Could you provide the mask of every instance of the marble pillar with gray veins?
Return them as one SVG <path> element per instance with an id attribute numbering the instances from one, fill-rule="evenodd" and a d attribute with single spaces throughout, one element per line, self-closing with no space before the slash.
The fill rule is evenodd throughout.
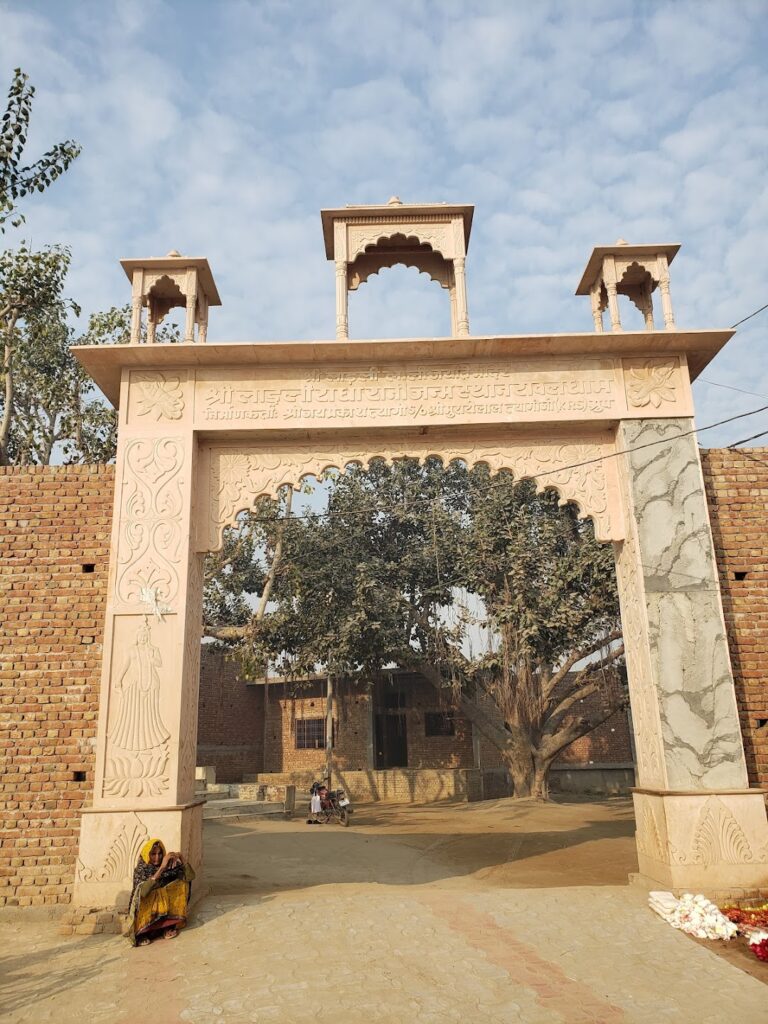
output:
<path id="1" fill-rule="evenodd" d="M 703 479 L 695 435 L 679 436 L 693 428 L 690 419 L 626 420 L 619 425 L 618 447 L 628 452 L 625 463 L 634 515 L 646 601 L 652 674 L 657 693 L 667 788 L 675 790 L 715 790 L 747 787 L 748 783 Z"/>

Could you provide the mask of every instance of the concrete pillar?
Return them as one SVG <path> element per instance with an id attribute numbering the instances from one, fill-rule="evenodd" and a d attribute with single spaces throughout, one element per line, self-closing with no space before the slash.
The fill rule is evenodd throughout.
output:
<path id="1" fill-rule="evenodd" d="M 714 892 L 768 885 L 768 830 L 763 792 L 749 789 L 700 462 L 694 435 L 678 436 L 692 428 L 691 419 L 621 421 L 618 431 L 619 467 L 627 520 L 627 538 L 617 546 L 617 568 L 637 757 L 637 785 L 634 795 L 640 874 L 666 887 Z"/>
<path id="2" fill-rule="evenodd" d="M 191 381 L 182 380 L 181 416 L 171 421 L 159 392 L 156 403 L 129 399 L 129 373 L 126 369 L 121 389 L 120 423 L 94 789 L 92 806 L 83 812 L 74 899 L 79 906 L 122 906 L 129 896 L 132 875 L 140 847 L 148 838 L 161 838 L 168 849 L 180 850 L 200 875 L 202 856 L 202 802 L 195 799 L 195 783 L 203 557 L 191 546 L 193 497 L 196 483 L 196 447 L 191 418 Z M 179 391 L 176 382 L 167 383 L 159 371 L 155 389 Z"/>

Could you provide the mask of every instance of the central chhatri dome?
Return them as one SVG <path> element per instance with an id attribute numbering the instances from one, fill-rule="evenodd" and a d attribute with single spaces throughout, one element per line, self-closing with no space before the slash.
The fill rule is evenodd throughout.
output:
<path id="1" fill-rule="evenodd" d="M 416 267 L 450 292 L 452 336 L 469 336 L 469 326 L 465 272 L 465 261 L 474 210 L 472 205 L 432 204 L 404 204 L 398 196 L 392 196 L 385 205 L 354 205 L 321 211 L 326 256 L 336 264 L 336 339 L 348 339 L 348 295 L 381 269 L 399 264 Z"/>

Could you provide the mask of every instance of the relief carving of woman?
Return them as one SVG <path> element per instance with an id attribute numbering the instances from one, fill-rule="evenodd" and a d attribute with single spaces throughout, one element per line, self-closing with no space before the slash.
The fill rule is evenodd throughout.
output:
<path id="1" fill-rule="evenodd" d="M 138 631 L 134 645 L 129 649 L 125 664 L 115 686 L 120 695 L 120 705 L 116 721 L 110 736 L 111 743 L 119 749 L 136 753 L 157 748 L 167 741 L 170 736 L 161 719 L 159 703 L 160 693 L 160 680 L 158 670 L 161 666 L 160 650 L 151 643 L 151 633 L 149 625 L 145 624 Z"/>

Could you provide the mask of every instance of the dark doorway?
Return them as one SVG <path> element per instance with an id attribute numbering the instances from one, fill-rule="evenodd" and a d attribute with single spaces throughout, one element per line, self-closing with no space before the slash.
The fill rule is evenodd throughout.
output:
<path id="1" fill-rule="evenodd" d="M 376 715 L 376 750 L 375 765 L 376 769 L 385 769 L 399 767 L 407 767 L 407 737 L 406 716 L 402 714 L 385 713 Z"/>

